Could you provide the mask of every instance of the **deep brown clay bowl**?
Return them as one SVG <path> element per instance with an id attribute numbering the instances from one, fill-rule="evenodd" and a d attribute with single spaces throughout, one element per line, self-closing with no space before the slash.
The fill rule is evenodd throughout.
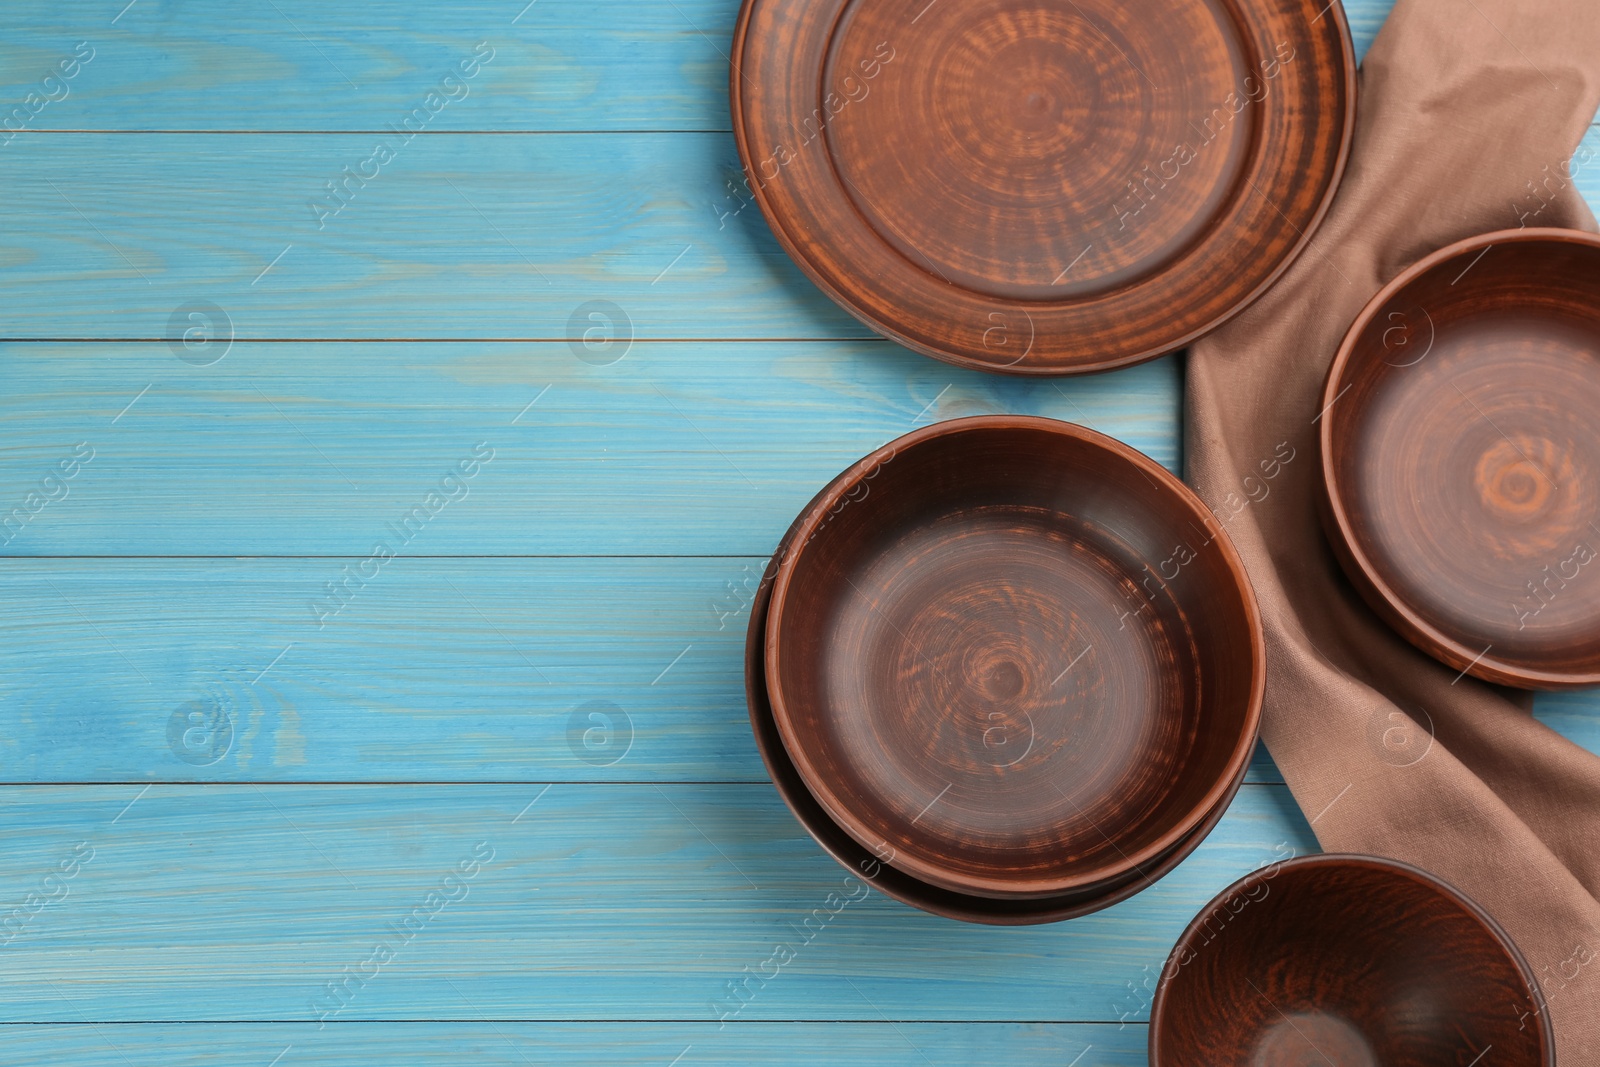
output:
<path id="1" fill-rule="evenodd" d="M 1246 774 L 1244 766 L 1222 800 L 1194 831 L 1162 856 L 1117 882 L 1091 890 L 1044 898 L 999 900 L 958 893 L 925 883 L 883 862 L 883 855 L 873 855 L 836 825 L 810 794 L 782 744 L 767 695 L 764 653 L 767 612 L 776 566 L 786 557 L 790 540 L 787 534 L 774 554 L 752 600 L 745 652 L 745 677 L 747 706 L 757 747 L 780 796 L 803 827 L 832 857 L 864 882 L 895 900 L 940 916 L 975 923 L 1010 926 L 1049 923 L 1078 917 L 1113 905 L 1137 893 L 1162 878 L 1192 853 L 1223 815 Z"/>
<path id="2" fill-rule="evenodd" d="M 1325 529 L 1347 573 L 1374 609 L 1411 642 L 1452 667 L 1501 684 L 1533 689 L 1600 685 L 1600 316 L 1600 237 L 1575 231 L 1530 229 L 1489 234 L 1444 248 L 1408 269 L 1381 290 L 1356 319 L 1329 369 L 1320 424 Z"/>
<path id="3" fill-rule="evenodd" d="M 1160 976 L 1150 1024 L 1150 1064 L 1155 1067 L 1551 1067 L 1555 1062 L 1552 1031 L 1535 980 L 1523 958 L 1503 930 L 1478 906 L 1442 881 L 1409 865 L 1368 856 L 1316 855 L 1269 866 L 1233 884 L 1209 904 L 1182 934 Z"/>
<path id="4" fill-rule="evenodd" d="M 1231 791 L 1256 739 L 1264 677 L 1261 629 L 1253 596 L 1234 550 L 1200 501 L 1161 466 L 1116 440 L 1071 424 L 1022 416 L 983 416 L 917 429 L 859 461 L 818 496 L 792 527 L 792 547 L 776 567 L 764 649 L 767 687 L 782 743 L 811 795 L 859 845 L 921 881 L 973 897 L 1034 898 L 1101 889 L 1160 858 L 1191 834 Z"/>

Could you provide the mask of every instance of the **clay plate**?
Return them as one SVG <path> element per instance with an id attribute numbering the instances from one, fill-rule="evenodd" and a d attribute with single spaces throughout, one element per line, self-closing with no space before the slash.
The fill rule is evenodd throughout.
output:
<path id="1" fill-rule="evenodd" d="M 964 366 L 1018 374 L 1057 375 L 1110 369 L 1170 352 L 1219 325 L 1266 288 L 1293 260 L 1323 218 L 1343 171 L 1354 123 L 1357 68 L 1342 5 L 1324 0 L 745 0 L 734 35 L 730 92 L 734 131 L 751 193 L 783 247 L 822 290 L 870 327 L 923 353 Z"/>
<path id="2" fill-rule="evenodd" d="M 786 556 L 791 541 L 787 534 L 774 554 L 752 600 L 745 652 L 745 677 L 747 706 L 757 747 L 777 791 L 801 825 L 832 857 L 864 882 L 893 899 L 939 916 L 973 923 L 1009 926 L 1039 924 L 1067 920 L 1100 910 L 1133 896 L 1164 876 L 1191 854 L 1224 814 L 1246 773 L 1243 766 L 1224 798 L 1190 835 L 1166 854 L 1118 882 L 1088 891 L 1038 899 L 998 900 L 962 894 L 924 883 L 883 862 L 884 856 L 869 852 L 831 821 L 804 784 L 782 744 L 767 695 L 764 660 L 766 617 L 776 565 Z"/>
<path id="3" fill-rule="evenodd" d="M 1528 229 L 1488 234 L 1443 249 L 1409 268 L 1377 294 L 1352 325 L 1329 371 L 1320 423 L 1325 528 L 1348 574 L 1374 609 L 1411 642 L 1454 668 L 1503 685 L 1549 689 L 1600 685 L 1600 360 L 1600 236 L 1573 231 Z"/>
<path id="4" fill-rule="evenodd" d="M 1316 1065 L 1322 1067 L 1495 1064 L 1499 1067 L 1548 1067 L 1556 1063 L 1550 1022 L 1530 969 L 1504 931 L 1474 903 L 1442 881 L 1409 865 L 1363 855 L 1316 855 L 1269 866 L 1233 884 L 1208 905 L 1182 934 L 1160 976 L 1151 1016 L 1149 1054 L 1151 1067 L 1222 1067 L 1226 1065 Z"/>
<path id="5" fill-rule="evenodd" d="M 924 427 L 865 457 L 829 486 L 798 519 L 774 580 L 764 652 L 768 695 L 785 750 L 827 816 L 864 848 L 921 881 L 973 897 L 1028 898 L 1099 889 L 1152 863 L 1190 835 L 1227 795 L 1252 752 L 1259 716 L 1265 663 L 1256 606 L 1235 551 L 1197 498 L 1155 462 L 1113 439 L 1068 423 L 1017 416 L 983 416 Z"/>

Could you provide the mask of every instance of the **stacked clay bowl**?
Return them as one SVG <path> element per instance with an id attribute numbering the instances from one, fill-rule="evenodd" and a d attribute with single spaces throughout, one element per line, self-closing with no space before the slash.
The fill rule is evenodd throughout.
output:
<path id="1" fill-rule="evenodd" d="M 754 732 L 776 786 L 798 818 L 831 855 L 889 895 L 933 912 L 971 921 L 1010 924 L 1052 921 L 1096 910 L 1141 890 L 1181 861 L 1215 824 L 1241 782 L 1256 737 L 1265 672 L 1259 617 L 1238 557 L 1203 505 L 1159 464 L 1110 438 L 1064 422 L 988 415 L 918 429 L 861 460 L 819 493 L 786 534 L 753 607 L 747 651 L 747 689 Z"/>

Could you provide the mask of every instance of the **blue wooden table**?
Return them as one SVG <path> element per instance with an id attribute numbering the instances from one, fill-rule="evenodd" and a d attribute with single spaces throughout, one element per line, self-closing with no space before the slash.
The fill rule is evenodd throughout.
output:
<path id="1" fill-rule="evenodd" d="M 845 874 L 801 831 L 768 784 L 744 720 L 740 643 L 762 558 L 811 492 L 859 455 L 921 423 L 985 411 L 1041 412 L 1108 431 L 1177 468 L 1182 361 L 1174 358 L 1088 380 L 1025 382 L 956 371 L 876 338 L 822 297 L 785 258 L 740 186 L 724 90 L 735 0 L 483 0 L 451 4 L 8 0 L 0 14 L 0 263 L 7 298 L 0 333 L 0 795 L 0 1063 L 100 1065 L 501 1064 L 1143 1064 L 1152 977 L 1186 920 L 1223 885 L 1266 861 L 1317 846 L 1264 753 L 1217 831 L 1174 874 L 1138 897 L 1094 916 L 1045 928 L 988 929 L 933 918 L 872 893 L 834 908 Z M 1540 700 L 1538 715 L 1591 748 L 1600 748 L 1594 696 Z M 1349 12 L 1363 50 L 1389 4 L 1362 0 Z M 1577 178 L 1599 200 L 1599 166 Z"/>

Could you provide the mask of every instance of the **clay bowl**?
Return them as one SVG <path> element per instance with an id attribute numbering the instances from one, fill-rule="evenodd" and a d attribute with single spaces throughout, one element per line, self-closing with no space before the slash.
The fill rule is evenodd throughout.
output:
<path id="1" fill-rule="evenodd" d="M 764 653 L 767 612 L 776 565 L 785 557 L 791 542 L 787 534 L 774 554 L 752 600 L 745 651 L 745 678 L 747 706 L 758 751 L 779 794 L 804 829 L 838 862 L 867 884 L 895 900 L 936 915 L 973 923 L 1008 926 L 1039 924 L 1066 920 L 1097 911 L 1131 897 L 1170 872 L 1198 846 L 1223 815 L 1244 777 L 1243 766 L 1225 797 L 1192 833 L 1162 856 L 1118 882 L 1094 890 L 1044 898 L 997 900 L 953 892 L 918 880 L 883 862 L 883 857 L 869 852 L 834 823 L 807 789 L 781 741 L 767 694 Z"/>
<path id="2" fill-rule="evenodd" d="M 1555 1064 L 1553 1036 L 1534 977 L 1510 939 L 1480 907 L 1440 880 L 1408 865 L 1368 856 L 1316 855 L 1273 865 L 1237 881 L 1208 905 L 1184 931 L 1162 971 L 1152 1009 L 1149 1050 L 1151 1067 L 1300 1067 L 1375 1067 L 1379 1065 L 1545 1067 Z"/>
<path id="3" fill-rule="evenodd" d="M 824 292 L 868 326 L 916 350 L 962 366 L 1011 374 L 1056 375 L 1107 370 L 1173 351 L 1234 315 L 1287 268 L 1315 231 L 1334 196 L 1352 143 L 1357 89 L 1355 54 L 1341 4 L 1320 0 L 1250 3 L 1174 0 L 743 0 L 730 52 L 730 116 L 746 179 L 738 201 L 757 203 L 781 246 Z"/>
<path id="4" fill-rule="evenodd" d="M 1529 229 L 1488 234 L 1444 248 L 1408 269 L 1381 290 L 1356 319 L 1329 369 L 1320 424 L 1325 529 L 1348 575 L 1374 609 L 1413 644 L 1456 669 L 1502 685 L 1549 689 L 1600 685 L 1600 403 L 1600 236 L 1573 231 Z"/>
<path id="5" fill-rule="evenodd" d="M 1224 802 L 1250 757 L 1259 719 L 1265 665 L 1257 608 L 1236 553 L 1199 500 L 1160 466 L 1124 444 L 1073 424 L 1018 416 L 985 416 L 928 426 L 887 445 L 849 468 L 800 515 L 774 577 L 764 648 L 767 689 L 781 742 L 811 796 L 858 845 L 922 882 L 975 897 L 1029 899 L 1105 889 L 1168 854 Z"/>

